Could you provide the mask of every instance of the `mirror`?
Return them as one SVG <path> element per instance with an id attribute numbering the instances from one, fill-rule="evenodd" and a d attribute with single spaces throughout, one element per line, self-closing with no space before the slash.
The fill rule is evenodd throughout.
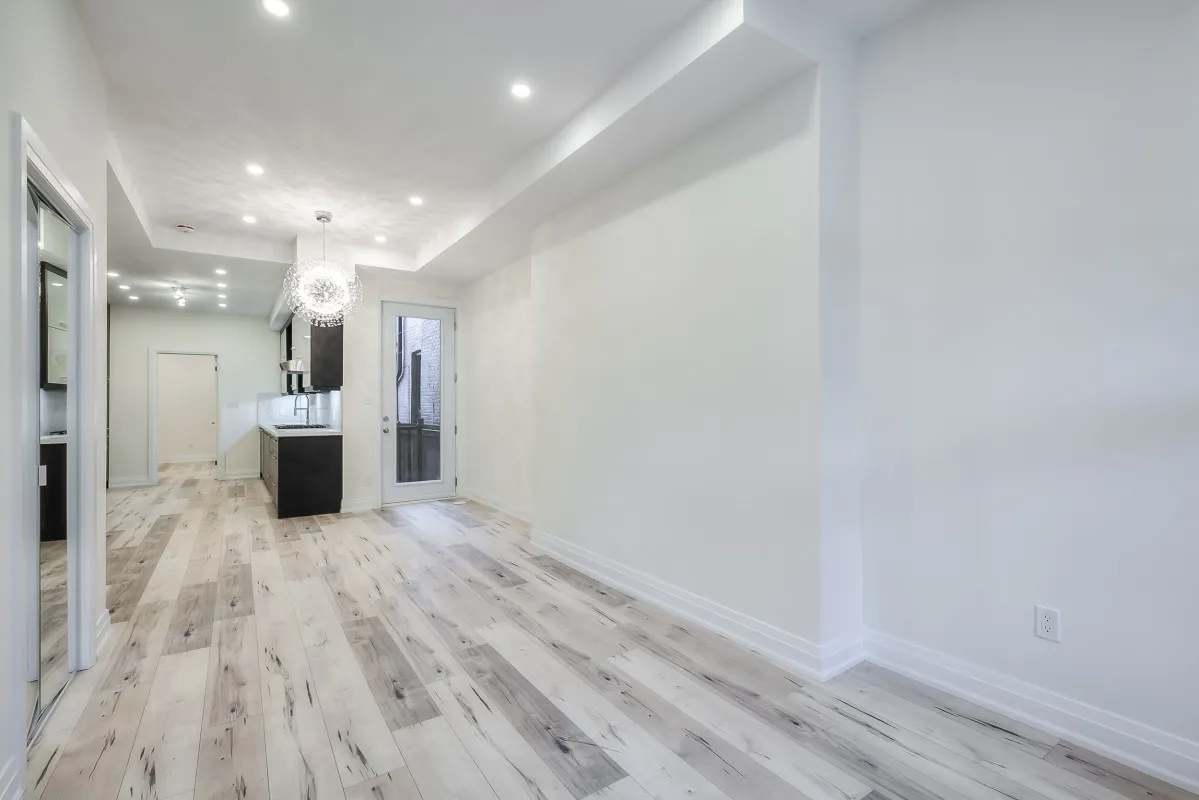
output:
<path id="1" fill-rule="evenodd" d="M 41 378 L 38 407 L 40 431 L 38 525 L 36 559 L 28 568 L 35 571 L 37 595 L 31 622 L 37 632 L 37 649 L 31 658 L 28 697 L 33 733 L 70 679 L 68 636 L 68 445 L 67 414 L 70 347 L 69 255 L 77 233 L 35 193 L 30 199 L 29 237 L 30 267 L 39 279 L 38 350 Z"/>

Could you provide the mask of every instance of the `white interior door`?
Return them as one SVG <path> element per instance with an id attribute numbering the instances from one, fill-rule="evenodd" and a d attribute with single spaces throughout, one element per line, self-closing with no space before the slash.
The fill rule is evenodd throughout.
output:
<path id="1" fill-rule="evenodd" d="M 208 461 L 217 461 L 217 364 L 215 355 L 159 353 L 157 357 L 156 380 L 157 386 L 156 429 L 157 463 Z"/>
<path id="2" fill-rule="evenodd" d="M 385 303 L 383 307 L 382 353 L 383 390 L 381 418 L 383 466 L 382 499 L 385 504 L 454 496 L 456 492 L 456 405 L 455 318 L 453 309 L 407 304 Z"/>

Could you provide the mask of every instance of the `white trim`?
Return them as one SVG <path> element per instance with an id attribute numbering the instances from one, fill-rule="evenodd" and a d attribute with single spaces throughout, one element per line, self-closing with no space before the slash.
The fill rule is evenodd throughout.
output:
<path id="1" fill-rule="evenodd" d="M 459 497 L 477 502 L 497 510 L 506 515 L 526 524 L 531 524 L 531 514 L 526 510 L 522 508 L 518 510 L 515 506 L 510 506 L 484 493 L 460 488 L 458 493 Z"/>
<path id="2" fill-rule="evenodd" d="M 103 651 L 109 640 L 112 634 L 111 617 L 108 609 L 104 609 L 97 619 L 95 625 L 95 634 L 96 650 L 97 654 Z"/>
<path id="3" fill-rule="evenodd" d="M 216 463 L 218 459 L 210 456 L 180 456 L 176 457 L 166 457 L 157 463 L 159 467 L 171 464 L 185 464 L 209 462 Z"/>
<path id="4" fill-rule="evenodd" d="M 867 631 L 867 658 L 873 662 L 1079 744 L 1193 792 L 1199 792 L 1199 744 L 1018 679 L 877 631 Z"/>
<path id="5" fill-rule="evenodd" d="M 25 787 L 21 784 L 23 760 L 25 753 L 24 749 L 21 749 L 21 759 L 12 756 L 0 771 L 0 800 L 21 800 Z"/>
<path id="6" fill-rule="evenodd" d="M 37 564 L 38 535 L 37 512 L 39 491 L 35 465 L 40 463 L 38 390 L 40 386 L 37 277 L 31 273 L 28 235 L 28 186 L 36 185 L 73 229 L 68 265 L 69 351 L 67 413 L 68 444 L 67 541 L 68 665 L 72 672 L 93 666 L 97 654 L 93 628 L 85 621 L 92 618 L 96 602 L 95 579 L 99 545 L 103 538 L 103 480 L 98 468 L 103 451 L 105 396 L 97 385 L 103 369 L 96 364 L 96 345 L 105 337 L 104 325 L 97 325 L 97 296 L 108 281 L 98 275 L 97 235 L 91 210 L 25 118 L 13 113 L 14 146 L 14 247 L 19 289 L 6 299 L 9 321 L 17 327 L 9 336 L 15 346 L 17 370 L 13 376 L 15 437 L 13 453 L 17 463 L 31 466 L 16 478 L 15 529 L 29 532 L 18 547 L 18 557 L 26 564 Z M 38 646 L 37 581 L 35 576 L 21 575 L 15 617 L 28 623 L 28 635 L 18 644 L 25 657 L 17 660 L 28 664 Z M 13 784 L 6 765 L 0 779 L 6 794 Z M 23 760 L 16 766 L 18 789 L 23 771 Z"/>
<path id="7" fill-rule="evenodd" d="M 370 511 L 381 507 L 371 496 L 362 496 L 361 497 L 343 498 L 341 502 L 341 513 L 354 513 Z"/>
<path id="8" fill-rule="evenodd" d="M 221 479 L 226 480 L 240 480 L 256 478 L 260 477 L 260 471 L 257 469 L 245 469 L 231 472 L 226 472 Z"/>
<path id="9" fill-rule="evenodd" d="M 157 485 L 150 480 L 148 476 L 136 476 L 132 477 L 109 478 L 109 489 L 139 488 L 151 487 Z"/>
<path id="10" fill-rule="evenodd" d="M 729 637 L 782 667 L 803 677 L 820 681 L 828 680 L 862 659 L 861 644 L 843 639 L 824 645 L 817 644 L 772 625 L 626 566 L 538 529 L 533 529 L 530 544 L 536 549 L 615 588 L 663 607 L 708 629 Z"/>

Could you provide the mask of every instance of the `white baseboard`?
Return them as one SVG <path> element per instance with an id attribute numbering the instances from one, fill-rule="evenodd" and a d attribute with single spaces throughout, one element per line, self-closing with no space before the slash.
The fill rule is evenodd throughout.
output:
<path id="1" fill-rule="evenodd" d="M 95 647 L 94 652 L 98 661 L 109 641 L 113 630 L 111 624 L 110 613 L 108 609 L 104 609 L 96 620 L 95 627 Z"/>
<path id="2" fill-rule="evenodd" d="M 528 510 L 504 502 L 485 493 L 470 489 L 461 489 L 457 492 L 460 497 L 480 503 L 496 510 L 523 523 L 530 524 L 531 514 Z"/>
<path id="3" fill-rule="evenodd" d="M 221 479 L 226 480 L 238 480 L 256 478 L 260 477 L 260 471 L 257 469 L 244 469 L 246 470 L 226 471 Z"/>
<path id="4" fill-rule="evenodd" d="M 1199 742 L 1190 741 L 1010 676 L 996 672 L 931 649 L 875 631 L 867 631 L 865 656 L 873 662 L 1064 738 L 1194 792 L 1199 792 Z"/>
<path id="5" fill-rule="evenodd" d="M 109 489 L 128 488 L 141 488 L 157 485 L 148 478 L 148 476 L 136 476 L 132 477 L 109 478 L 108 485 Z"/>
<path id="6" fill-rule="evenodd" d="M 192 456 L 168 457 L 159 459 L 159 466 L 170 464 L 181 464 L 211 462 L 215 464 L 218 460 L 216 455 L 212 456 Z"/>
<path id="7" fill-rule="evenodd" d="M 356 513 L 374 510 L 380 508 L 380 504 L 371 497 L 367 496 L 365 497 L 343 498 L 341 504 L 341 513 Z"/>
<path id="8" fill-rule="evenodd" d="M 0 772 L 0 800 L 20 800 L 24 792 L 22 782 L 21 768 L 25 755 L 24 747 L 18 756 L 10 757 Z M 22 728 L 22 736 L 24 733 L 24 728 Z"/>
<path id="9" fill-rule="evenodd" d="M 535 528 L 530 539 L 533 547 L 615 588 L 665 608 L 708 629 L 724 635 L 764 656 L 781 667 L 806 678 L 826 681 L 863 659 L 862 640 L 857 637 L 844 637 L 822 646 L 772 625 L 621 564 Z"/>

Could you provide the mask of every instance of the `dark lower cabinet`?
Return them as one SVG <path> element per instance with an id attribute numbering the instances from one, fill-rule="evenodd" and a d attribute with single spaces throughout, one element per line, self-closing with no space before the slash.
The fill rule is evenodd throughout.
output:
<path id="1" fill-rule="evenodd" d="M 67 539 L 67 444 L 41 444 L 41 463 L 46 467 L 46 484 L 40 488 L 40 541 L 59 541 Z"/>
<path id="2" fill-rule="evenodd" d="M 280 518 L 340 513 L 341 509 L 342 491 L 342 436 L 295 436 L 277 437 L 261 432 L 261 473 Z"/>

